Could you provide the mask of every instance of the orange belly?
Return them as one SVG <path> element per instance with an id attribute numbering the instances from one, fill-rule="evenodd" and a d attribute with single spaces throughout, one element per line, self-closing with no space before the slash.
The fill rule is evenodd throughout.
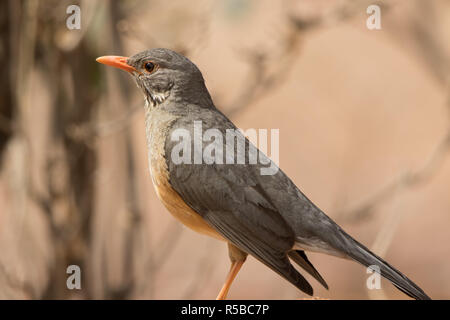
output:
<path id="1" fill-rule="evenodd" d="M 225 239 L 214 229 L 196 212 L 185 203 L 181 197 L 171 186 L 169 182 L 169 175 L 165 157 L 165 142 L 170 124 L 175 120 L 174 116 L 158 108 L 150 110 L 149 104 L 146 104 L 146 125 L 147 143 L 149 151 L 149 167 L 154 187 L 159 198 L 172 215 L 186 226 L 197 232 L 225 241 Z"/>
<path id="2" fill-rule="evenodd" d="M 185 203 L 180 196 L 171 186 L 164 183 L 160 184 L 158 183 L 154 184 L 157 195 L 167 209 L 175 218 L 188 227 L 196 232 L 210 236 L 220 240 L 225 241 L 225 239 L 214 229 L 196 212 Z"/>
<path id="3" fill-rule="evenodd" d="M 179 221 L 191 229 L 199 233 L 203 234 L 225 241 L 225 239 L 203 219 L 200 215 L 187 205 L 178 193 L 171 186 L 168 179 L 167 165 L 163 159 L 152 159 L 150 162 L 150 168 L 153 184 L 158 197 L 170 213 Z"/>

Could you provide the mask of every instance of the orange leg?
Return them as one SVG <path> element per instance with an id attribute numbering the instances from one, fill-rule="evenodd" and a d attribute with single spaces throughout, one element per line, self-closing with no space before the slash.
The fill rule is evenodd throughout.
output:
<path id="1" fill-rule="evenodd" d="M 230 270 L 228 274 L 225 282 L 223 286 L 216 299 L 217 300 L 225 300 L 232 283 L 245 261 L 246 260 L 241 260 L 239 261 L 234 261 L 232 262 Z"/>

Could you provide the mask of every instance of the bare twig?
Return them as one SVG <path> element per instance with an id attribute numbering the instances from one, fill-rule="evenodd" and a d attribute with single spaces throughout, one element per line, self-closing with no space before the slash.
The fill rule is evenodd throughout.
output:
<path id="1" fill-rule="evenodd" d="M 298 52 L 301 46 L 303 39 L 303 35 L 307 32 L 323 27 L 328 27 L 349 19 L 359 12 L 365 3 L 352 1 L 348 1 L 336 9 L 322 16 L 310 17 L 306 18 L 293 15 L 290 11 L 286 10 L 286 21 L 288 21 L 288 31 L 284 38 L 281 39 L 281 50 L 275 54 L 259 50 L 246 50 L 243 55 L 247 60 L 250 70 L 242 88 L 236 96 L 229 106 L 224 107 L 225 113 L 231 117 L 251 106 L 258 99 L 260 99 L 280 86 L 287 78 L 294 62 L 300 56 Z M 276 56 L 276 63 L 269 63 L 269 57 Z M 269 71 L 268 65 L 273 65 L 276 67 Z"/>
<path id="2" fill-rule="evenodd" d="M 180 240 L 183 230 L 177 221 L 171 221 L 160 240 L 158 240 L 155 246 L 158 249 L 155 254 L 150 255 L 145 264 L 144 269 L 147 275 L 146 279 L 142 283 L 139 289 L 139 293 L 141 293 L 148 288 L 152 288 L 154 276 L 160 269 L 168 259 L 171 253 L 173 252 Z"/>
<path id="3" fill-rule="evenodd" d="M 34 299 L 35 297 L 35 292 L 33 286 L 25 281 L 20 280 L 7 271 L 5 266 L 1 262 L 0 265 L 0 276 L 1 276 L 5 279 L 5 283 L 9 288 L 21 291 L 27 295 L 26 297 L 30 299 Z"/>
<path id="4" fill-rule="evenodd" d="M 326 11 L 322 14 L 315 16 L 304 16 L 294 15 L 288 11 L 288 13 L 291 20 L 300 31 L 312 31 L 321 28 L 330 28 L 344 21 L 351 19 L 359 13 L 365 12 L 365 10 L 369 5 L 375 2 L 371 0 L 367 1 L 356 1 L 348 0 L 332 7 L 330 11 Z M 376 1 L 376 4 L 380 6 L 384 14 L 391 8 L 392 4 Z M 291 4 L 295 4 L 295 0 L 294 2 Z"/>
<path id="5" fill-rule="evenodd" d="M 266 67 L 269 63 L 269 53 L 258 50 L 245 50 L 243 55 L 246 59 L 249 65 L 250 70 L 242 88 L 230 105 L 224 108 L 226 114 L 231 117 L 244 110 L 257 100 L 261 98 L 281 85 L 286 80 L 293 63 L 298 56 L 299 33 L 297 28 L 291 27 L 282 44 L 282 52 L 276 55 L 283 58 L 277 61 L 275 70 L 270 70 Z"/>
<path id="6" fill-rule="evenodd" d="M 128 109 L 121 115 L 117 118 L 113 120 L 102 122 L 97 125 L 91 129 L 94 135 L 101 138 L 115 134 L 125 129 L 129 126 L 131 118 L 135 115 L 137 111 L 142 110 L 144 102 L 141 102 Z"/>
<path id="7" fill-rule="evenodd" d="M 213 242 L 209 241 L 204 252 L 204 253 L 197 263 L 197 277 L 193 278 L 191 282 L 185 290 L 184 295 L 183 293 L 182 299 L 193 299 L 196 294 L 207 282 L 210 278 L 213 272 L 215 264 L 215 260 L 211 257 L 211 253 L 213 252 L 212 248 Z"/>

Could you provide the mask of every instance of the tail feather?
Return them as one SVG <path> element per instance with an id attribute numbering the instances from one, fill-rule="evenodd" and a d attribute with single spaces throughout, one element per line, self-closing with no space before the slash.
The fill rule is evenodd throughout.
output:
<path id="1" fill-rule="evenodd" d="M 394 268 L 381 258 L 373 253 L 363 245 L 351 238 L 350 239 L 353 244 L 351 250 L 346 250 L 347 255 L 353 259 L 367 267 L 374 265 L 378 266 L 380 269 L 380 274 L 391 282 L 400 290 L 412 298 L 419 300 L 430 300 L 431 298 L 425 294 L 423 290 L 414 283 L 399 271 Z"/>
<path id="2" fill-rule="evenodd" d="M 309 260 L 303 250 L 293 250 L 288 253 L 289 257 L 301 267 L 317 280 L 324 288 L 329 289 L 329 288 L 326 282 Z"/>

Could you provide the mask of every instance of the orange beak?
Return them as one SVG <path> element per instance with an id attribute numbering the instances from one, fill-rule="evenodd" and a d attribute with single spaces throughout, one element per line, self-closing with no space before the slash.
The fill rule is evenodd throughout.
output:
<path id="1" fill-rule="evenodd" d="M 137 72 L 137 70 L 126 62 L 128 58 L 129 57 L 113 56 L 103 56 L 96 59 L 97 62 L 114 67 L 124 70 L 128 72 Z"/>

